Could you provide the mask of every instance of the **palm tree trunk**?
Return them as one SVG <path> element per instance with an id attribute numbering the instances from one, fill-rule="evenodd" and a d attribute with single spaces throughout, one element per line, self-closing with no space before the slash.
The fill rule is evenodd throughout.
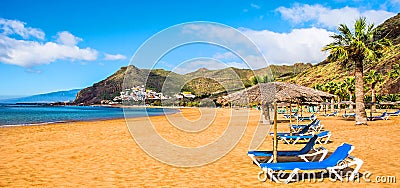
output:
<path id="1" fill-rule="evenodd" d="M 376 99 L 375 90 L 373 87 L 371 91 L 372 101 L 372 105 L 371 110 L 373 113 L 376 112 L 376 106 L 375 102 L 376 104 Z"/>
<path id="2" fill-rule="evenodd" d="M 277 141 L 278 143 L 277 138 L 277 104 L 278 103 L 274 102 L 274 125 L 273 129 L 274 130 L 273 141 L 273 163 L 276 163 L 277 161 L 277 152 L 278 146 Z"/>
<path id="3" fill-rule="evenodd" d="M 356 116 L 355 121 L 356 119 L 356 125 L 367 125 L 367 118 L 365 109 L 364 98 L 364 89 L 363 70 L 363 61 L 359 59 L 360 60 L 356 60 L 355 65 L 355 92 L 356 100 L 355 98 L 356 106 Z"/>

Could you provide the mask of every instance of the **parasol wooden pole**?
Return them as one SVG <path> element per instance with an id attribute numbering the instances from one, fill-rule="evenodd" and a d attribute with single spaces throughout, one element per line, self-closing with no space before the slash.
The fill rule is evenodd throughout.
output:
<path id="1" fill-rule="evenodd" d="M 289 110 L 290 110 L 289 117 L 290 125 L 289 123 L 290 128 L 289 126 L 290 133 L 290 136 L 292 136 L 292 127 L 291 129 L 292 123 L 292 109 L 291 105 L 292 107 L 291 101 L 290 99 L 289 105 L 290 103 Z"/>
<path id="2" fill-rule="evenodd" d="M 292 125 L 292 104 L 290 100 L 289 113 L 289 115 L 290 119 L 289 117 L 290 125 Z"/>
<path id="3" fill-rule="evenodd" d="M 277 161 L 277 102 L 274 102 L 274 129 L 273 146 L 273 162 L 276 163 Z"/>
<path id="4" fill-rule="evenodd" d="M 297 125 L 299 125 L 299 108 L 300 104 L 299 103 L 301 102 L 297 101 L 297 118 L 296 116 L 297 121 Z"/>
<path id="5" fill-rule="evenodd" d="M 301 103 L 300 106 L 301 117 L 303 117 L 303 107 Z"/>
<path id="6" fill-rule="evenodd" d="M 370 113 L 370 118 L 373 118 L 372 117 L 372 105 L 374 104 L 371 104 Z M 373 119 L 371 119 L 371 120 L 372 120 Z"/>
<path id="7" fill-rule="evenodd" d="M 285 111 L 286 114 L 288 110 L 288 109 L 287 105 L 285 108 L 286 113 Z"/>

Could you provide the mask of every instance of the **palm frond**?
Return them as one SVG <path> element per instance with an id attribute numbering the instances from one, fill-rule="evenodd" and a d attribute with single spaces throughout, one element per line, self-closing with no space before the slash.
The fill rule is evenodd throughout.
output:
<path id="1" fill-rule="evenodd" d="M 352 33 L 350 29 L 344 24 L 340 24 L 338 28 L 338 32 L 339 31 L 342 33 L 343 37 L 346 41 L 350 41 L 354 39 L 352 38 L 354 38 Z"/>
<path id="2" fill-rule="evenodd" d="M 362 18 L 357 19 L 354 25 L 355 34 L 354 32 L 355 37 L 357 40 L 361 40 L 361 41 L 365 40 L 365 30 L 367 26 L 366 23 L 366 18 L 364 17 L 360 17 Z"/>

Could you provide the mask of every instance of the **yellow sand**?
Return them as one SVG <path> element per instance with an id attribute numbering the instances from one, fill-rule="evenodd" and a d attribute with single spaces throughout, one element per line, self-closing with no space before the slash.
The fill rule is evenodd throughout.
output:
<path id="1" fill-rule="evenodd" d="M 251 109 L 248 126 L 242 138 L 236 147 L 220 160 L 204 166 L 188 168 L 181 168 L 168 165 L 160 162 L 147 155 L 135 142 L 129 132 L 124 119 L 115 120 L 84 122 L 76 122 L 38 126 L 12 127 L 0 128 L 0 187 L 28 187 L 32 186 L 49 187 L 76 187 L 80 186 L 89 187 L 109 187 L 113 186 L 122 187 L 153 186 L 194 187 L 212 187 L 217 186 L 230 187 L 237 186 L 246 187 L 251 186 L 264 187 L 281 185 L 275 183 L 258 181 L 257 175 L 260 170 L 247 156 L 247 151 L 260 116 L 259 111 Z M 391 117 L 390 120 L 369 122 L 369 126 L 355 126 L 353 121 L 345 120 L 339 117 L 319 117 L 327 130 L 332 132 L 331 143 L 323 146 L 332 151 L 344 141 L 357 147 L 351 154 L 364 160 L 364 164 L 360 172 L 372 172 L 370 179 L 374 181 L 376 176 L 395 176 L 400 179 L 399 165 L 400 161 L 400 117 Z M 175 128 L 169 124 L 165 116 L 150 117 L 160 135 L 170 142 L 187 147 L 201 146 L 216 140 L 225 130 L 230 118 L 230 109 L 217 109 L 214 121 L 204 130 L 198 133 L 187 133 Z M 327 186 L 332 187 L 349 186 L 398 186 L 398 184 L 378 183 L 367 183 L 363 180 L 359 183 L 350 183 L 330 182 L 327 177 L 323 182 L 312 183 L 308 182 L 292 183 L 288 186 Z M 168 115 L 172 118 L 182 116 L 191 121 L 199 120 L 201 114 L 198 109 L 182 109 L 182 113 Z M 280 143 L 279 150 L 300 149 L 303 145 L 291 146 Z M 271 149 L 271 137 L 268 136 L 260 149 Z M 129 121 L 138 124 L 145 122 L 147 118 L 136 118 Z M 279 125 L 279 131 L 288 131 L 286 122 Z"/>

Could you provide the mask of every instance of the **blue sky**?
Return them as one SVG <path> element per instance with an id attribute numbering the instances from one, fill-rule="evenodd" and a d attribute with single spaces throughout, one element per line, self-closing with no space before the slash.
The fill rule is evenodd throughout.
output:
<path id="1" fill-rule="evenodd" d="M 400 0 L 362 0 L 346 1 L 342 0 L 326 1 L 263 1 L 259 0 L 227 1 L 156 1 L 106 1 L 102 0 L 92 1 L 63 0 L 55 1 L 47 0 L 26 1 L 18 0 L 1 0 L 0 5 L 0 80 L 0 96 L 21 96 L 86 87 L 107 77 L 123 66 L 128 65 L 131 57 L 145 41 L 160 31 L 177 24 L 196 21 L 208 21 L 222 24 L 237 29 L 254 41 L 270 64 L 292 64 L 298 62 L 306 62 L 317 63 L 325 58 L 327 54 L 320 51 L 321 47 L 330 41 L 329 35 L 333 33 L 339 23 L 351 24 L 358 16 L 365 16 L 370 21 L 378 24 L 400 12 Z M 178 49 L 165 56 L 156 67 L 172 70 L 181 73 L 189 72 L 201 67 L 213 69 L 221 68 L 220 64 L 210 61 L 197 59 L 177 68 L 177 65 L 192 58 L 200 57 L 221 58 L 224 66 L 243 67 L 227 50 L 199 45 L 193 45 L 184 50 Z M 147 68 L 152 66 L 144 62 L 136 66 Z M 212 34 L 217 30 L 209 30 L 207 34 Z"/>

